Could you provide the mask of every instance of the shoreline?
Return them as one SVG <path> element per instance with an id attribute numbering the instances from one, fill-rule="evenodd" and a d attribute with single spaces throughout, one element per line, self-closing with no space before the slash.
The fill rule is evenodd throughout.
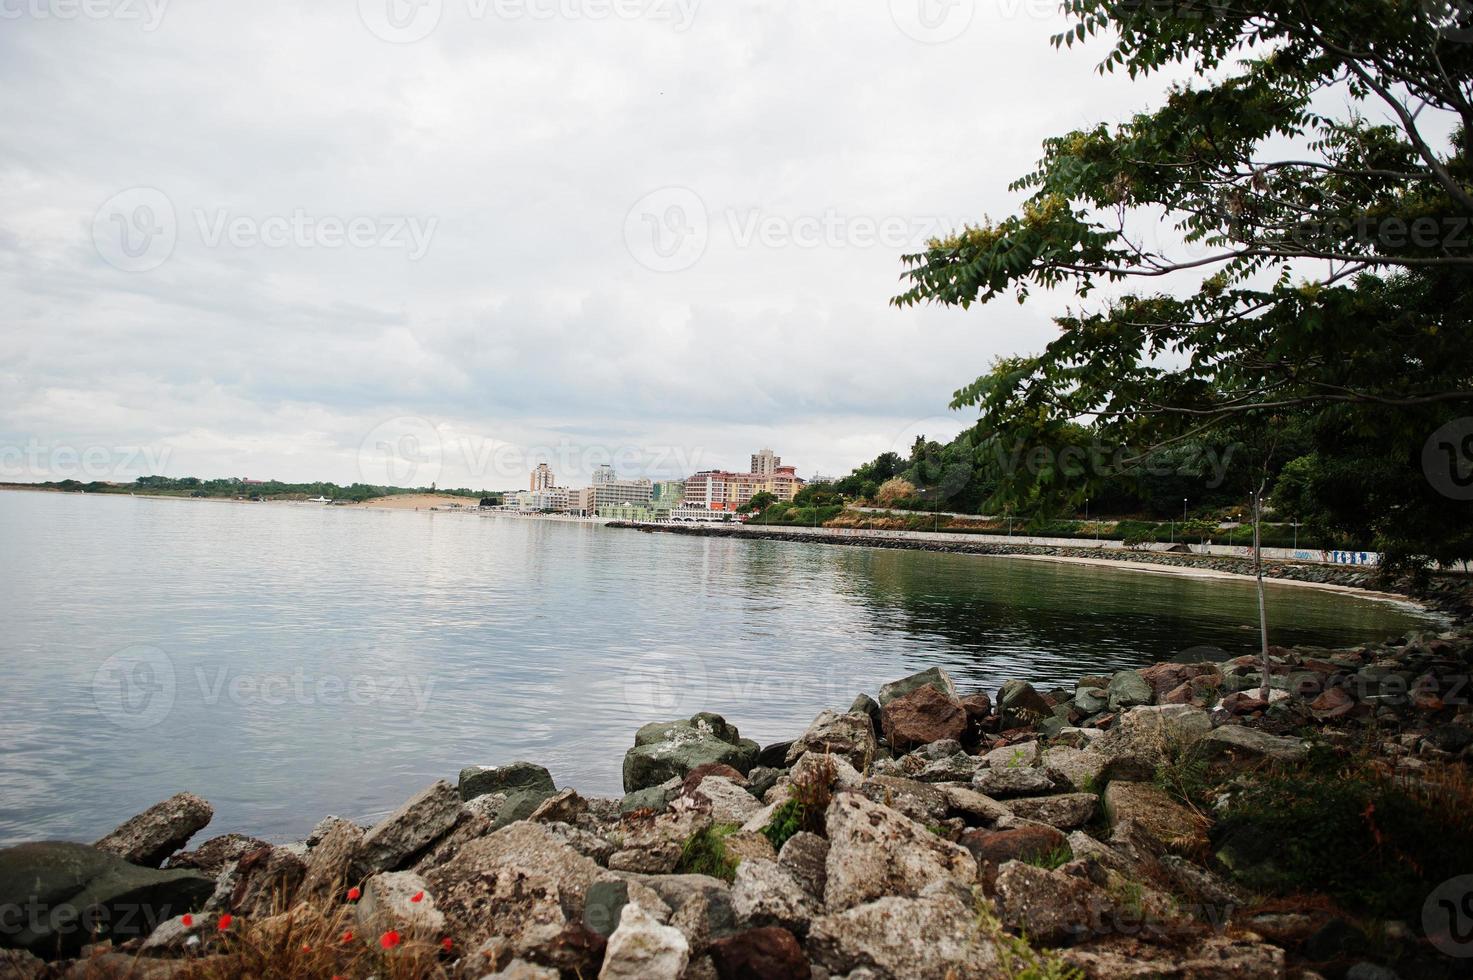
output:
<path id="1" fill-rule="evenodd" d="M 613 521 L 607 527 L 645 532 L 752 540 L 770 540 L 833 546 L 923 551 L 993 558 L 1016 558 L 1118 568 L 1138 572 L 1253 581 L 1252 559 L 1233 556 L 1077 546 L 1014 544 L 968 539 L 948 540 L 896 537 L 897 531 L 866 534 L 862 532 L 826 533 L 820 530 L 753 527 L 738 529 L 722 525 L 674 525 Z M 1311 587 L 1404 606 L 1441 615 L 1451 624 L 1473 614 L 1473 602 L 1466 578 L 1451 572 L 1434 575 L 1425 593 L 1415 594 L 1405 579 L 1389 584 L 1380 578 L 1375 567 L 1292 561 L 1267 557 L 1263 559 L 1265 586 Z"/>
<path id="2" fill-rule="evenodd" d="M 80 935 L 65 917 L 0 941 L 26 951 L 7 960 L 24 980 L 86 974 L 201 978 L 262 969 L 249 950 L 272 946 L 282 974 L 386 975 L 378 950 L 421 959 L 399 977 L 590 976 L 668 980 L 859 976 L 889 980 L 995 977 L 1002 952 L 1094 980 L 1130 975 L 1285 977 L 1320 975 L 1322 935 L 1377 934 L 1379 919 L 1406 923 L 1378 945 L 1346 946 L 1357 960 L 1448 979 L 1461 946 L 1415 930 L 1422 896 L 1396 893 L 1422 874 L 1403 863 L 1399 846 L 1455 872 L 1473 845 L 1452 831 L 1460 816 L 1404 787 L 1438 786 L 1473 763 L 1473 740 L 1462 682 L 1473 659 L 1473 632 L 1466 617 L 1455 629 L 1336 649 L 1275 648 L 1266 679 L 1258 656 L 1156 663 L 1047 690 L 1020 679 L 965 693 L 937 666 L 859 693 L 849 707 L 825 710 L 792 739 L 761 746 L 712 712 L 642 726 L 623 756 L 623 799 L 580 795 L 535 761 L 496 759 L 439 780 L 372 824 L 325 816 L 305 839 L 280 845 L 238 833 L 201 839 L 214 814 L 208 801 L 184 791 L 129 819 L 94 844 L 45 842 L 0 849 L 0 909 L 35 905 L 28 881 L 54 881 L 59 866 L 82 869 L 48 900 L 101 909 L 105 936 Z M 1300 810 L 1333 808 L 1369 876 L 1401 904 L 1378 915 L 1334 904 L 1367 900 L 1334 874 L 1338 858 L 1309 852 L 1283 880 L 1285 854 L 1300 854 L 1323 832 L 1316 822 L 1237 802 L 1245 781 L 1272 784 Z M 1418 809 L 1411 825 L 1366 822 L 1358 792 Z M 1336 753 L 1344 765 L 1328 778 L 1311 763 L 1311 748 Z M 120 916 L 146 888 L 149 915 Z M 1284 915 L 1282 895 L 1296 895 L 1303 910 Z M 760 952 L 764 972 L 737 970 Z M 291 950 L 318 957 L 301 970 Z"/>

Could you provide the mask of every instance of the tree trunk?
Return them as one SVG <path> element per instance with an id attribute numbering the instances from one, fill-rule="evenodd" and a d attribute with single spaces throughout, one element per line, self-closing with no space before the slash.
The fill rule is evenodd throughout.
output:
<path id="1" fill-rule="evenodd" d="M 1260 701 L 1268 702 L 1270 695 L 1270 663 L 1261 544 L 1262 501 L 1264 487 L 1261 483 L 1259 491 L 1254 497 L 1253 510 L 1253 546 L 1261 645 L 1261 672 Z"/>

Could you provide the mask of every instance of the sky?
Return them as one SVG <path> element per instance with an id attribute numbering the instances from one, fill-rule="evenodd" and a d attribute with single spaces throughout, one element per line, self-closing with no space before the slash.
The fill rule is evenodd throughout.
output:
<path id="1" fill-rule="evenodd" d="M 904 254 L 965 222 L 1010 214 L 1024 197 L 1007 185 L 1035 165 L 1043 138 L 1150 108 L 1165 82 L 1096 74 L 1105 43 L 1055 51 L 1048 38 L 1066 25 L 1054 3 L 1016 0 L 334 0 L 0 0 L 0 474 L 0 480 L 127 480 L 146 474 L 517 489 L 544 459 L 562 484 L 578 486 L 602 462 L 626 476 L 677 477 L 701 468 L 745 469 L 751 452 L 770 446 L 803 476 L 838 475 L 921 434 L 950 439 L 967 421 L 946 405 L 996 357 L 1041 348 L 1068 295 L 962 309 L 894 309 Z"/>

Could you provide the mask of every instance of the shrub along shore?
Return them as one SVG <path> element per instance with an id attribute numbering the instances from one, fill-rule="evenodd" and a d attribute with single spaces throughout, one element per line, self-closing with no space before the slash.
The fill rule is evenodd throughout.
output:
<path id="1" fill-rule="evenodd" d="M 276 845 L 235 833 L 188 845 L 212 819 L 208 802 L 184 792 L 134 817 L 94 844 L 43 842 L 0 850 L 0 977 L 375 977 L 659 978 L 1288 977 L 1364 980 L 1461 975 L 1471 945 L 1458 929 L 1473 870 L 1473 709 L 1469 706 L 1473 645 L 1467 593 L 1444 589 L 1435 600 L 1453 619 L 1449 629 L 1343 649 L 1272 648 L 1268 699 L 1260 698 L 1260 659 L 1203 660 L 1200 653 L 1047 691 L 1015 679 L 992 691 L 961 691 L 939 667 L 900 679 L 822 713 L 792 740 L 762 747 L 712 712 L 643 726 L 625 753 L 623 799 L 585 798 L 531 760 L 464 768 L 456 782 L 438 781 L 370 828 L 327 816 L 303 842 Z"/>

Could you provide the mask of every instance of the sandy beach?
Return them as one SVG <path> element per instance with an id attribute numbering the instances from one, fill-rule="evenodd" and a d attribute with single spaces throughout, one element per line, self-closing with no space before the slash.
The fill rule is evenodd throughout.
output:
<path id="1" fill-rule="evenodd" d="M 370 499 L 359 503 L 344 505 L 361 508 L 400 510 L 414 510 L 457 505 L 462 508 L 475 509 L 479 503 L 477 499 L 466 497 L 432 493 L 430 494 L 399 494 Z"/>

